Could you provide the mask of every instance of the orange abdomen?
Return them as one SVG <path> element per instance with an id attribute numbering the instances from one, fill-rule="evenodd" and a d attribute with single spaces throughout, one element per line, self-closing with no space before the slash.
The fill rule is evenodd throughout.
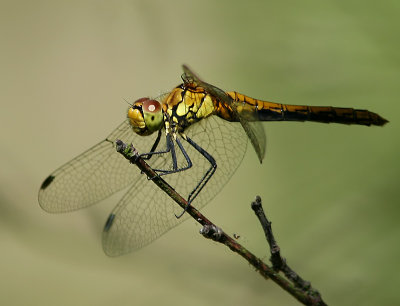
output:
<path id="1" fill-rule="evenodd" d="M 234 101 L 239 102 L 238 107 L 238 112 L 244 112 L 255 113 L 255 120 L 266 121 L 310 121 L 326 123 L 356 124 L 369 126 L 372 125 L 383 126 L 388 121 L 377 114 L 366 110 L 361 110 L 350 108 L 344 108 L 325 106 L 312 106 L 290 105 L 264 101 L 251 98 L 236 92 L 226 92 Z"/>

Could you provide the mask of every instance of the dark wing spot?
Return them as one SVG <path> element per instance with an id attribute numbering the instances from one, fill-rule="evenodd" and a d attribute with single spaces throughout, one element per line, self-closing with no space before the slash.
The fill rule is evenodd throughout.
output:
<path id="1" fill-rule="evenodd" d="M 51 175 L 47 177 L 43 182 L 40 188 L 40 189 L 44 190 L 45 189 L 51 184 L 55 177 L 56 176 Z"/>
<path id="2" fill-rule="evenodd" d="M 110 214 L 108 218 L 104 227 L 104 232 L 108 232 L 112 225 L 115 218 L 115 214 Z"/>

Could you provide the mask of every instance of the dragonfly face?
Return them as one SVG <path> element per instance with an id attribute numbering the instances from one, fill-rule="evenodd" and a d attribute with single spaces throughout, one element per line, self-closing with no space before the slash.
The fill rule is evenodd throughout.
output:
<path id="1" fill-rule="evenodd" d="M 161 103 L 156 100 L 152 100 L 148 98 L 142 98 L 135 101 L 132 106 L 128 110 L 128 118 L 134 132 L 142 136 L 147 136 L 161 129 L 164 123 L 163 118 L 163 114 L 162 110 Z"/>
<path id="2" fill-rule="evenodd" d="M 166 194 L 149 181 L 121 155 L 116 152 L 115 141 L 119 139 L 128 144 L 132 143 L 149 165 L 183 196 L 199 210 L 207 204 L 223 187 L 232 176 L 244 156 L 249 139 L 260 161 L 264 158 L 266 138 L 260 121 L 312 121 L 326 123 L 373 125 L 383 126 L 387 121 L 375 113 L 347 108 L 288 105 L 254 99 L 236 92 L 226 92 L 201 80 L 188 67 L 184 66 L 183 83 L 159 99 L 142 98 L 134 102 L 128 111 L 128 120 L 123 122 L 104 140 L 59 168 L 44 180 L 39 192 L 39 203 L 44 210 L 51 212 L 66 212 L 86 207 L 95 203 L 128 186 L 126 193 L 111 213 L 103 232 L 103 249 L 110 256 L 120 255 L 143 247 L 183 221 L 185 217 L 178 219 L 174 216 L 182 211 Z"/>

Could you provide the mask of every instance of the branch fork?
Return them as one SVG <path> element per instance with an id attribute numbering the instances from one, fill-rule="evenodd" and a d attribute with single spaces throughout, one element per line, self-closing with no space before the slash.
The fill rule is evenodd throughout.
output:
<path id="1" fill-rule="evenodd" d="M 276 241 L 273 234 L 271 223 L 267 218 L 264 212 L 261 202 L 261 198 L 257 196 L 251 207 L 257 216 L 265 234 L 269 247 L 271 255 L 270 259 L 272 266 L 270 266 L 254 255 L 234 239 L 228 235 L 219 227 L 214 224 L 191 205 L 154 171 L 140 156 L 136 149 L 132 145 L 127 145 L 120 140 L 116 140 L 116 150 L 133 164 L 135 164 L 154 183 L 165 192 L 196 221 L 202 225 L 200 232 L 204 237 L 220 243 L 224 245 L 245 259 L 249 264 L 253 266 L 260 275 L 266 279 L 270 279 L 287 292 L 299 301 L 305 305 L 326 305 L 318 291 L 312 287 L 310 282 L 304 280 L 293 270 L 288 266 L 286 261 L 280 254 L 281 250 Z M 282 276 L 279 272 L 283 272 Z"/>

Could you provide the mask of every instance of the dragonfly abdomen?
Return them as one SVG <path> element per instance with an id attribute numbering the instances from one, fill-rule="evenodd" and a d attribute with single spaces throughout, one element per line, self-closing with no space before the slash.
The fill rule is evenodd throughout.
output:
<path id="1" fill-rule="evenodd" d="M 369 126 L 374 125 L 381 126 L 388 122 L 387 120 L 374 113 L 367 110 L 361 110 L 350 108 L 329 107 L 317 106 L 301 106 L 280 104 L 278 109 L 275 107 L 272 108 L 268 106 L 258 110 L 258 114 L 259 120 L 266 121 L 276 120 L 293 121 L 311 121 L 325 123 L 356 124 Z"/>
<path id="2" fill-rule="evenodd" d="M 266 121 L 310 121 L 326 123 L 356 124 L 370 126 L 370 125 L 383 126 L 388 121 L 377 114 L 366 110 L 361 110 L 350 108 L 344 108 L 325 106 L 313 106 L 291 105 L 277 103 L 259 100 L 251 98 L 236 92 L 228 92 L 228 95 L 232 97 L 235 101 L 239 102 L 238 109 L 242 112 L 255 112 L 255 120 Z"/>

